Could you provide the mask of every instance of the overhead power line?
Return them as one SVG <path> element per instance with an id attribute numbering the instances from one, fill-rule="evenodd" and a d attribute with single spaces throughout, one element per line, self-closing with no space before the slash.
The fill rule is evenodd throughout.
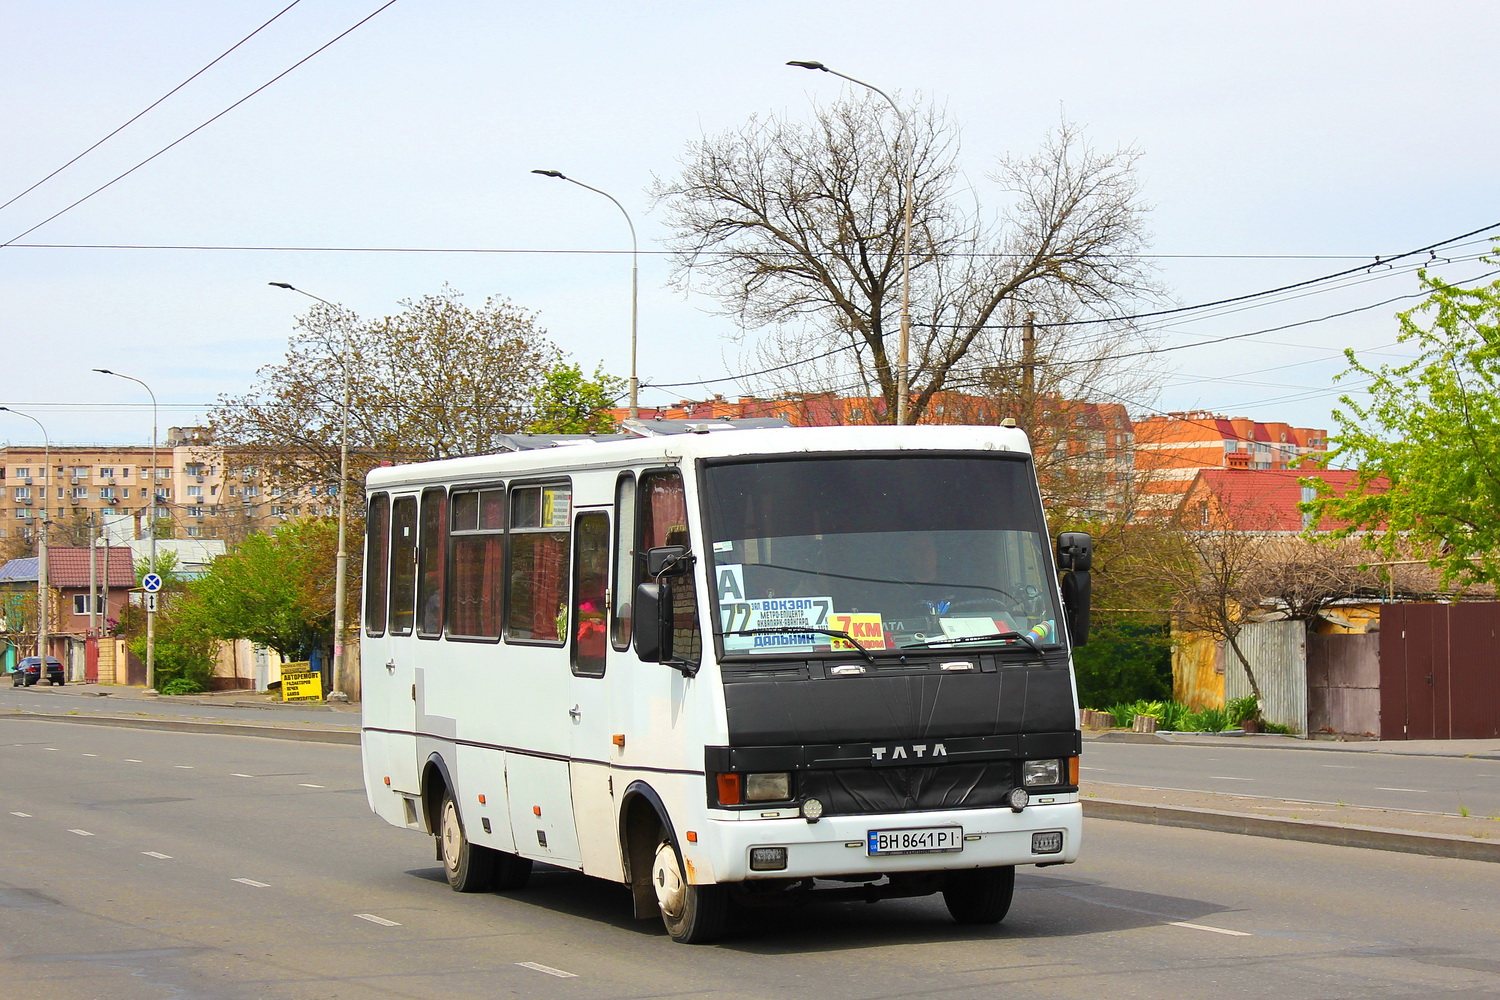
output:
<path id="1" fill-rule="evenodd" d="M 61 173 L 147 114 L 243 45 L 302 1 L 293 0 L 288 5 L 198 70 L 151 103 L 145 108 L 82 151 L 28 187 L 0 205 L 0 210 L 3 210 Z"/>
<path id="2" fill-rule="evenodd" d="M 45 219 L 0 245 L 0 248 L 8 247 L 82 204 L 170 150 L 257 95 L 336 43 L 399 1 L 388 0 L 382 6 L 310 53 L 233 103 L 164 147 Z"/>

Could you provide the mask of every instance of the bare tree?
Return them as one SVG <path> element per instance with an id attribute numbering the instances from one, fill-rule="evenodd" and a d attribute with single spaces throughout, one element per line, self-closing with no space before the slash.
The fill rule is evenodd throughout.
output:
<path id="1" fill-rule="evenodd" d="M 913 177 L 911 419 L 920 418 L 938 392 L 982 384 L 987 369 L 1021 363 L 1014 346 L 1017 318 L 1033 310 L 1048 320 L 1119 317 L 1131 299 L 1156 293 L 1145 258 L 1145 206 L 1140 202 L 1133 149 L 1099 154 L 1065 121 L 1032 156 L 1003 159 L 991 179 L 1010 197 L 1006 210 L 991 216 L 966 201 L 957 162 L 958 127 L 926 104 L 909 109 L 904 124 L 884 102 L 870 95 L 823 108 L 810 124 L 759 115 L 737 129 L 691 142 L 679 178 L 655 181 L 652 193 L 665 208 L 680 285 L 701 281 L 745 331 L 769 329 L 759 351 L 765 367 L 792 363 L 801 390 L 847 392 L 883 397 L 885 420 L 894 415 L 898 376 L 894 347 L 901 287 L 903 198 L 908 163 Z M 1056 363 L 1074 354 L 1061 338 L 1047 350 Z M 1090 336 L 1074 343 L 1094 350 L 1104 343 Z"/>

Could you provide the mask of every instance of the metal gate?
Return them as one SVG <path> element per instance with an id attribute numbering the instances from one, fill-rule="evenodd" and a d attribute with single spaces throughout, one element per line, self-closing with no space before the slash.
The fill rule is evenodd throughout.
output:
<path id="1" fill-rule="evenodd" d="M 1381 609 L 1380 694 L 1383 739 L 1484 739 L 1500 737 L 1500 651 L 1496 651 L 1500 631 L 1500 602 L 1452 604 L 1388 604 Z"/>

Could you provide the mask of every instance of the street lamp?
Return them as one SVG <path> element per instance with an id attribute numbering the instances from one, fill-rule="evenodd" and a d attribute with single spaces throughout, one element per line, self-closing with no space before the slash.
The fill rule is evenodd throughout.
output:
<path id="1" fill-rule="evenodd" d="M 915 165 L 915 135 L 910 140 L 905 185 L 902 262 L 902 310 L 900 316 L 900 327 L 897 402 L 897 425 L 904 425 L 907 421 L 909 390 L 909 352 L 911 317 L 910 312 L 910 282 L 909 273 Z M 790 61 L 785 65 L 826 72 L 871 90 L 887 101 L 896 114 L 901 132 L 907 132 L 907 118 L 891 97 L 878 87 L 830 68 L 817 61 Z"/>
<path id="2" fill-rule="evenodd" d="M 342 356 L 342 380 L 343 384 L 340 435 L 341 443 L 334 615 L 334 664 L 329 694 L 330 700 L 348 700 L 341 687 L 344 670 L 345 601 L 347 573 L 346 527 L 346 497 L 348 486 L 348 415 L 350 403 L 349 356 L 348 332 L 346 326 Z M 320 302 L 337 312 L 341 308 L 321 297 L 284 282 L 271 281 L 271 286 L 293 291 Z"/>
<path id="3" fill-rule="evenodd" d="M 629 402 L 629 417 L 633 419 L 639 417 L 638 394 L 637 361 L 638 267 L 638 247 L 636 231 L 630 216 L 624 207 L 616 198 L 604 191 L 569 177 L 558 171 L 537 169 L 530 172 L 543 176 L 567 181 L 608 198 L 624 215 L 630 230 L 632 242 L 631 338 L 630 353 Z"/>
<path id="4" fill-rule="evenodd" d="M 93 369 L 95 372 L 125 379 L 141 385 L 150 394 L 153 410 L 153 423 L 151 449 L 152 465 L 150 475 L 148 527 L 150 535 L 149 557 L 151 573 L 158 573 L 156 544 L 157 528 L 157 474 L 158 405 L 154 392 L 147 383 L 135 377 L 103 369 Z M 155 694 L 154 652 L 155 642 L 155 614 L 154 599 L 149 594 L 146 600 L 147 626 L 146 693 Z"/>
<path id="5" fill-rule="evenodd" d="M 49 602 L 48 571 L 46 485 L 50 468 L 50 438 L 44 426 L 35 416 L 0 405 L 0 411 L 12 413 L 30 420 L 40 428 L 44 437 L 44 461 L 41 491 L 41 521 L 38 532 L 38 611 L 37 644 L 40 660 L 38 684 L 51 685 L 47 661 Z"/>

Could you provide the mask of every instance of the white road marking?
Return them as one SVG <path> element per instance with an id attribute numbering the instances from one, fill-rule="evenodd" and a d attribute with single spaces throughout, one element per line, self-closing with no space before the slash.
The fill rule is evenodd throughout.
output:
<path id="1" fill-rule="evenodd" d="M 80 836 L 92 836 L 95 835 L 86 830 L 80 829 L 71 829 L 67 831 Z"/>
<path id="2" fill-rule="evenodd" d="M 150 851 L 146 851 L 141 854 L 162 860 L 172 859 L 172 856 L 163 853 Z"/>
<path id="3" fill-rule="evenodd" d="M 299 787 L 316 788 L 324 788 L 325 786 L 319 784 L 305 783 L 299 783 Z"/>
<path id="4" fill-rule="evenodd" d="M 1397 788 L 1391 787 L 1377 787 L 1376 790 L 1399 792 L 1422 793 L 1426 793 L 1426 789 Z"/>
<path id="5" fill-rule="evenodd" d="M 1256 780 L 1255 779 L 1248 777 L 1220 776 L 1211 776 L 1210 780 L 1250 781 Z"/>
<path id="6" fill-rule="evenodd" d="M 1343 765 L 1321 764 L 1320 767 L 1338 769 L 1356 769 L 1356 767 L 1352 765 Z"/>
<path id="7" fill-rule="evenodd" d="M 59 748 L 49 747 L 42 748 L 47 751 L 59 752 Z"/>
<path id="8" fill-rule="evenodd" d="M 252 775 L 240 773 L 233 773 L 230 775 L 243 778 L 249 778 L 253 777 Z"/>
<path id="9" fill-rule="evenodd" d="M 1172 921 L 1169 925 L 1183 928 L 1215 933 L 1230 936 L 1254 936 L 1246 932 L 1182 921 Z"/>
<path id="10" fill-rule="evenodd" d="M 1080 770 L 1087 771 L 1093 771 L 1100 772 L 1108 770 L 1104 768 L 1084 766 Z"/>
<path id="11" fill-rule="evenodd" d="M 193 765 L 182 765 L 174 765 L 175 768 L 182 769 L 193 769 Z"/>
<path id="12" fill-rule="evenodd" d="M 144 761 L 137 759 L 130 759 L 128 758 L 123 760 L 125 762 L 140 763 Z"/>
<path id="13" fill-rule="evenodd" d="M 572 973 L 536 963 L 532 962 L 514 963 L 519 966 L 537 971 L 560 978 L 577 978 L 577 974 Z"/>
<path id="14" fill-rule="evenodd" d="M 236 878 L 231 881 L 253 887 L 269 887 L 269 884 L 246 878 Z"/>
<path id="15" fill-rule="evenodd" d="M 81 756 L 88 757 L 98 757 L 98 754 L 89 753 L 85 753 Z"/>
<path id="16" fill-rule="evenodd" d="M 12 811 L 11 815 L 22 818 L 32 818 L 31 814 L 19 811 Z"/>
<path id="17" fill-rule="evenodd" d="M 403 926 L 398 922 L 393 921 L 368 913 L 355 913 L 355 917 L 361 919 L 383 926 L 390 927 Z"/>

